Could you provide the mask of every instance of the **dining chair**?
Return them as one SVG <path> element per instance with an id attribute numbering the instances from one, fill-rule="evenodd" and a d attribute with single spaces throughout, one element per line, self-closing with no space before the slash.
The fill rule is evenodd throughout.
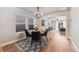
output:
<path id="1" fill-rule="evenodd" d="M 42 40 L 40 32 L 35 32 L 33 31 L 31 35 L 32 38 L 31 43 L 32 46 L 33 42 L 35 42 L 35 49 L 34 49 L 36 52 L 37 46 L 36 48 L 38 42 L 39 44 L 41 49 L 41 44 Z"/>

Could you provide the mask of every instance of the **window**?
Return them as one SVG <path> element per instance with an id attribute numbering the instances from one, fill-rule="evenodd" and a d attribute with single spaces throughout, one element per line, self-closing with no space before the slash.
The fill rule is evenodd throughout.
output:
<path id="1" fill-rule="evenodd" d="M 16 32 L 24 31 L 25 27 L 25 17 L 23 16 L 17 15 L 16 18 Z"/>
<path id="2" fill-rule="evenodd" d="M 28 22 L 29 28 L 29 30 L 33 30 L 34 28 L 34 22 L 33 18 L 29 18 Z"/>

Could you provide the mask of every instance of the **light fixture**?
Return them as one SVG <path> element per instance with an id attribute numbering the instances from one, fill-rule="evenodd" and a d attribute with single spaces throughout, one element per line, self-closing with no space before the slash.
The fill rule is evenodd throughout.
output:
<path id="1" fill-rule="evenodd" d="M 36 9 L 33 14 L 38 20 L 42 15 L 41 11 L 40 13 L 40 8 L 38 7 L 36 7 Z"/>

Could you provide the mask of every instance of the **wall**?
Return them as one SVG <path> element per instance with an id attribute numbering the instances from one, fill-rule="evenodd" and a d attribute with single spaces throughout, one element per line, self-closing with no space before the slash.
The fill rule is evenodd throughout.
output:
<path id="1" fill-rule="evenodd" d="M 71 8 L 71 17 L 72 21 L 71 26 L 71 36 L 72 40 L 75 45 L 75 46 L 77 49 L 78 52 L 79 50 L 79 8 L 77 7 L 73 7 L 75 8 Z"/>
<path id="2" fill-rule="evenodd" d="M 22 33 L 16 33 L 16 15 L 22 15 L 22 16 L 25 16 L 27 20 L 28 19 L 28 16 L 31 16 L 31 14 L 29 14 L 29 13 L 18 8 L 15 7 L 0 7 L 0 45 L 3 44 L 3 43 L 12 42 L 13 41 L 13 42 L 21 38 L 21 37 L 23 37 L 23 35 L 25 36 L 24 34 L 25 34 L 23 31 Z M 26 25 L 27 25 L 27 22 L 26 22 Z M 22 34 L 23 34 L 23 35 Z M 22 36 L 21 35 L 22 35 Z M 5 44 L 6 45 L 6 44 Z"/>
<path id="3" fill-rule="evenodd" d="M 0 10 L 0 44 L 3 43 L 13 40 L 17 39 L 16 38 L 16 34 L 15 29 L 16 28 L 15 23 L 15 8 L 10 8 L 12 7 L 8 8 L 10 7 L 1 7 Z"/>

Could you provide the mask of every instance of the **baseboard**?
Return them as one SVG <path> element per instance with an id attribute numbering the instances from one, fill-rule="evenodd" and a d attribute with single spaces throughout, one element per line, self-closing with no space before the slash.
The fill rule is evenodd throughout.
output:
<path id="1" fill-rule="evenodd" d="M 79 51 L 75 44 L 74 43 L 73 41 L 72 43 L 75 49 L 75 52 L 79 52 Z"/>
<path id="2" fill-rule="evenodd" d="M 74 43 L 72 39 L 73 38 L 67 37 L 70 39 L 73 46 L 75 50 L 75 52 L 78 52 L 79 50 L 78 49 Z"/>
<path id="3" fill-rule="evenodd" d="M 15 44 L 18 49 L 22 52 L 24 52 L 24 50 L 16 44 Z"/>
<path id="4" fill-rule="evenodd" d="M 4 43 L 0 44 L 0 47 L 3 47 L 10 44 L 17 42 L 26 38 L 27 37 L 22 37 L 24 38 L 14 40 Z"/>

